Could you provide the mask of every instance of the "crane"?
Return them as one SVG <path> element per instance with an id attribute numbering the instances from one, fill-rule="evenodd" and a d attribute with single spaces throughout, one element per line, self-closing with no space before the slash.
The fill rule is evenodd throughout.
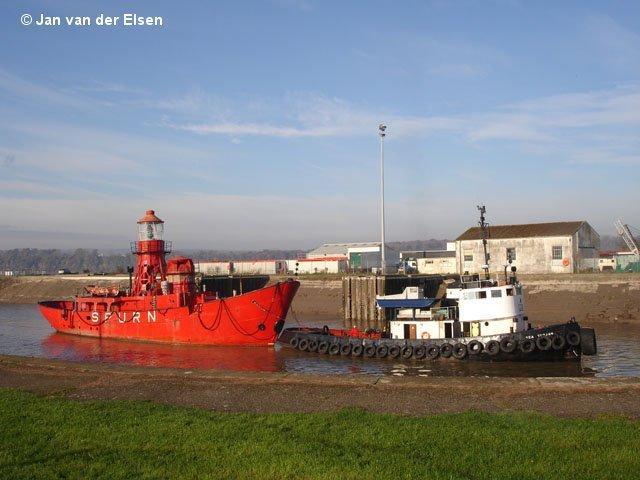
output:
<path id="1" fill-rule="evenodd" d="M 618 235 L 621 236 L 631 252 L 636 255 L 640 255 L 640 249 L 638 243 L 634 237 L 631 232 L 630 226 L 626 224 L 623 224 L 621 220 L 617 220 L 614 224 L 617 230 Z"/>

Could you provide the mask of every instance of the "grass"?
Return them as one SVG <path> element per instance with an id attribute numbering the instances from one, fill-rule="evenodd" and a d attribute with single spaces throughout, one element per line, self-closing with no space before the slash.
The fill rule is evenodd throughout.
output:
<path id="1" fill-rule="evenodd" d="M 426 417 L 409 417 L 373 414 L 359 409 L 348 409 L 333 413 L 303 414 L 225 414 L 139 402 L 70 401 L 58 398 L 45 398 L 19 391 L 0 389 L 0 478 L 139 478 L 358 479 L 419 478 L 423 479 L 488 478 L 522 479 L 563 478 L 636 478 L 640 467 L 640 423 L 617 417 L 596 419 L 562 419 L 534 414 L 489 414 L 474 412 Z"/>

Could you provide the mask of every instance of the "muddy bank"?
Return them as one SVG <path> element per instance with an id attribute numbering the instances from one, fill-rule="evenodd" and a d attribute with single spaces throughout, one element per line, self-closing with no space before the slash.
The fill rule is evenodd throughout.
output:
<path id="1" fill-rule="evenodd" d="M 490 412 L 532 411 L 563 417 L 594 417 L 613 413 L 636 419 L 640 418 L 640 379 L 564 378 L 449 378 L 389 377 L 354 375 L 311 375 L 307 374 L 201 371 L 145 367 L 130 367 L 112 364 L 68 362 L 20 357 L 0 356 L 0 387 L 24 389 L 44 395 L 83 400 L 145 400 L 185 407 L 195 407 L 224 412 L 310 412 L 333 411 L 347 407 L 360 407 L 374 412 L 410 415 L 425 415 L 476 410 Z"/>

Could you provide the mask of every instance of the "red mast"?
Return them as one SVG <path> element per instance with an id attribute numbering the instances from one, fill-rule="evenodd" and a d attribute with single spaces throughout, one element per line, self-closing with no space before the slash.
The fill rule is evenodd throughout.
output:
<path id="1" fill-rule="evenodd" d="M 147 210 L 145 216 L 137 221 L 138 229 L 138 241 L 131 243 L 131 252 L 138 256 L 137 265 L 131 295 L 135 296 L 146 295 L 162 295 L 161 282 L 166 281 L 166 267 L 165 254 L 170 253 L 171 243 L 163 241 L 164 222 L 156 216 L 154 210 Z"/>

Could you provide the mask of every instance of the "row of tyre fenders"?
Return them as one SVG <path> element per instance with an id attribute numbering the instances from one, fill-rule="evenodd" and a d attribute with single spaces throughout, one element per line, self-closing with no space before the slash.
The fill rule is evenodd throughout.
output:
<path id="1" fill-rule="evenodd" d="M 490 356 L 495 356 L 501 353 L 510 354 L 519 351 L 525 354 L 530 354 L 536 351 L 562 350 L 566 347 L 578 347 L 581 341 L 580 334 L 576 331 L 570 331 L 564 336 L 558 334 L 546 335 L 541 335 L 535 338 L 524 338 L 520 340 L 514 337 L 505 337 L 500 340 L 490 340 L 485 345 L 477 340 L 472 340 L 468 343 L 457 342 L 452 344 L 448 342 L 437 344 L 433 343 L 419 346 L 394 344 L 388 345 L 384 342 L 362 343 L 331 341 L 325 339 L 307 338 L 295 335 L 289 342 L 292 347 L 301 351 L 331 355 L 376 357 L 381 358 L 397 358 L 436 359 L 440 357 L 462 359 L 485 352 Z M 324 337 L 320 333 L 312 336 Z"/>

